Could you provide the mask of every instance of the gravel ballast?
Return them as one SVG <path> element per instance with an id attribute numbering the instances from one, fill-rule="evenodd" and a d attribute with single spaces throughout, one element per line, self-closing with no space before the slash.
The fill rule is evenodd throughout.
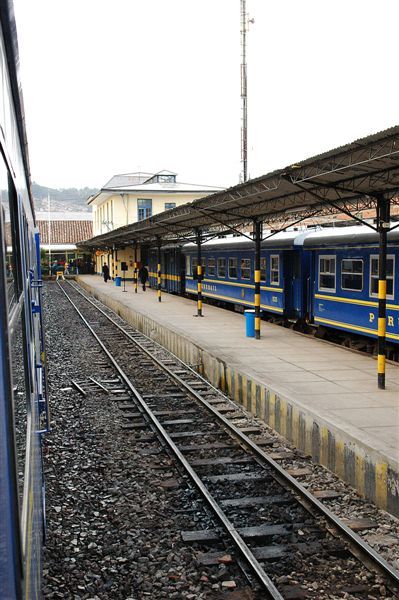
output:
<path id="1" fill-rule="evenodd" d="M 192 545 L 185 546 L 180 537 L 180 530 L 216 528 L 213 520 L 204 509 L 200 498 L 156 442 L 137 443 L 131 433 L 121 430 L 123 420 L 113 399 L 104 394 L 90 393 L 85 397 L 78 393 L 71 380 L 84 380 L 90 376 L 100 379 L 115 377 L 115 373 L 106 371 L 101 367 L 97 345 L 59 289 L 52 283 L 46 289 L 46 310 L 47 346 L 53 431 L 45 440 L 45 473 L 47 486 L 48 538 L 45 559 L 44 596 L 50 598 L 203 598 L 255 598 L 238 567 L 229 563 L 213 567 L 200 567 L 198 561 L 199 549 Z M 398 540 L 398 521 L 360 499 L 355 492 L 325 469 L 311 463 L 307 457 L 296 453 L 284 466 L 310 467 L 312 472 L 304 483 L 310 489 L 340 489 L 342 495 L 327 504 L 340 516 L 362 518 L 371 517 L 378 522 L 378 527 L 361 534 L 397 568 L 399 559 L 398 544 L 394 548 L 393 540 Z M 275 433 L 243 411 L 243 424 L 258 423 L 270 437 Z M 275 449 L 295 450 L 277 435 Z M 385 597 L 385 589 L 375 589 L 376 598 Z M 358 598 L 362 596 L 347 594 L 347 598 Z"/>
<path id="2" fill-rule="evenodd" d="M 205 511 L 197 494 L 181 476 L 165 453 L 147 454 L 153 450 L 158 452 L 159 444 L 136 444 L 131 434 L 121 429 L 122 419 L 112 399 L 102 394 L 89 394 L 84 398 L 70 382 L 91 376 L 102 379 L 115 376 L 97 367 L 98 352 L 96 343 L 60 290 L 53 284 L 47 284 L 44 295 L 52 432 L 46 436 L 44 450 L 47 514 L 47 541 L 44 559 L 44 598 L 97 599 L 185 598 L 189 600 L 208 598 L 235 597 L 234 588 L 240 589 L 241 598 L 254 598 L 236 565 L 222 564 L 215 567 L 199 567 L 197 559 L 198 549 L 181 541 L 180 530 L 216 527 Z"/>

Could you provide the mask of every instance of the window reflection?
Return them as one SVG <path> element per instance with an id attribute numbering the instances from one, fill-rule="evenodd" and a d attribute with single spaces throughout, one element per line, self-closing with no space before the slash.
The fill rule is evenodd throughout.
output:
<path id="1" fill-rule="evenodd" d="M 22 506 L 26 445 L 27 423 L 27 392 L 25 374 L 25 367 L 23 325 L 22 313 L 15 322 L 11 335 L 11 356 L 12 378 L 14 409 L 15 439 L 17 458 L 17 465 L 18 481 L 20 500 L 20 509 Z"/>
<path id="2" fill-rule="evenodd" d="M 0 158 L 0 209 L 4 223 L 4 237 L 3 241 L 6 259 L 7 295 L 9 309 L 17 300 L 17 281 L 15 263 L 15 247 L 13 247 L 13 242 L 10 203 L 10 193 L 9 178 L 7 169 L 2 158 Z"/>

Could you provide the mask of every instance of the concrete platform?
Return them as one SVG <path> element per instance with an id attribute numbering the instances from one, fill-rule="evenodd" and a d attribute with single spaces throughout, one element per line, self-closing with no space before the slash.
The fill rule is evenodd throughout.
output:
<path id="1" fill-rule="evenodd" d="M 160 304 L 153 290 L 133 292 L 133 285 L 129 282 L 124 293 L 110 281 L 106 285 L 100 276 L 85 276 L 77 277 L 80 284 L 138 329 L 168 348 L 183 360 L 193 365 L 199 365 L 202 372 L 209 380 L 296 445 L 356 488 L 361 494 L 399 517 L 399 367 L 387 365 L 387 389 L 383 391 L 377 389 L 376 361 L 372 357 L 364 356 L 272 324 L 262 322 L 262 340 L 246 339 L 243 315 L 204 304 L 204 318 L 194 318 L 196 302 L 163 293 Z"/>

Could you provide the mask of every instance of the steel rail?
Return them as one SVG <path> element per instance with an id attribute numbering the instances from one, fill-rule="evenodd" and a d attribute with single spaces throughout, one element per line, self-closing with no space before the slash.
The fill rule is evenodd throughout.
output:
<path id="1" fill-rule="evenodd" d="M 108 389 L 95 379 L 94 378 L 90 376 L 89 379 L 90 380 L 101 389 L 106 393 L 108 394 L 110 393 Z"/>
<path id="2" fill-rule="evenodd" d="M 267 592 L 268 596 L 274 600 L 285 600 L 275 586 L 232 523 L 227 517 L 211 494 L 204 485 L 201 480 L 161 424 L 147 405 L 140 394 L 131 382 L 129 378 L 122 369 L 105 346 L 74 302 L 59 283 L 58 281 L 57 284 L 107 356 L 127 386 L 135 397 L 140 406 L 161 438 L 168 446 L 178 460 L 214 513 L 240 553 L 250 566 L 259 581 Z M 93 304 L 96 309 L 102 311 Z M 81 294 L 85 300 L 85 295 Z"/>
<path id="3" fill-rule="evenodd" d="M 273 459 L 269 456 L 253 441 L 221 414 L 194 389 L 166 366 L 132 336 L 127 332 L 89 298 L 78 289 L 78 287 L 68 282 L 85 300 L 91 304 L 148 356 L 193 396 L 219 420 L 233 437 L 237 438 L 259 458 L 271 466 L 278 481 L 284 485 L 288 484 L 290 488 L 326 518 L 330 524 L 334 526 L 350 545 L 353 553 L 364 562 L 388 579 L 395 588 L 399 588 L 399 573 L 372 548 L 308 491 L 305 487 L 289 474 Z M 178 361 L 202 380 L 227 402 L 231 400 L 201 376 L 176 357 Z M 152 343 L 165 350 L 161 345 L 139 332 Z"/>
<path id="4" fill-rule="evenodd" d="M 76 382 L 77 381 L 71 380 L 71 382 L 76 389 L 78 390 L 81 395 L 85 397 L 87 395 L 86 391 Z"/>

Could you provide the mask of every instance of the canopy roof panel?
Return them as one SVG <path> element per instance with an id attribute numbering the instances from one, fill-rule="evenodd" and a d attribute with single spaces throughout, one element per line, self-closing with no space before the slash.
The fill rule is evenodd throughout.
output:
<path id="1" fill-rule="evenodd" d="M 281 228 L 317 214 L 351 213 L 375 206 L 377 196 L 383 195 L 392 199 L 399 191 L 399 125 L 346 145 L 238 185 L 215 193 L 142 221 L 137 222 L 85 241 L 83 246 L 98 247 L 129 244 L 134 241 L 151 243 L 159 237 L 165 242 L 192 239 L 196 229 L 200 228 L 212 235 L 249 222 L 255 219 L 261 219 L 267 223 L 280 224 Z"/>

